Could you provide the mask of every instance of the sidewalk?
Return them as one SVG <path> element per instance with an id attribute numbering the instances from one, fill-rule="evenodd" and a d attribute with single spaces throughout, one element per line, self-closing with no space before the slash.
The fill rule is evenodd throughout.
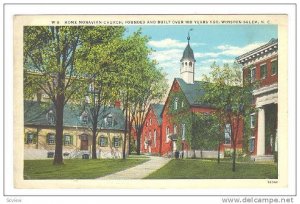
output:
<path id="1" fill-rule="evenodd" d="M 96 179 L 111 179 L 115 180 L 128 179 L 140 179 L 144 178 L 153 172 L 164 166 L 166 164 L 171 160 L 170 158 L 158 157 L 153 156 L 149 156 L 150 159 L 151 160 L 144 163 L 128 169 L 112 174 L 104 176 Z"/>

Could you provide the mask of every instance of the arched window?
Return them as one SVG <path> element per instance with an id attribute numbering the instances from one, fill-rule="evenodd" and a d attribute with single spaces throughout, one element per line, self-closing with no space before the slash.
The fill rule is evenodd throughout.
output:
<path id="1" fill-rule="evenodd" d="M 189 62 L 189 67 L 192 67 L 192 62 Z"/>
<path id="2" fill-rule="evenodd" d="M 185 66 L 187 66 L 187 62 L 185 62 Z"/>

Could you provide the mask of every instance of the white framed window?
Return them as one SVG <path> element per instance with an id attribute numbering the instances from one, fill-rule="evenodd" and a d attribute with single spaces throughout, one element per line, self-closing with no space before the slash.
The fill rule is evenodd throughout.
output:
<path id="1" fill-rule="evenodd" d="M 177 110 L 178 108 L 178 98 L 176 97 L 174 101 L 174 110 Z"/>
<path id="2" fill-rule="evenodd" d="M 150 125 L 152 125 L 152 118 L 150 118 L 149 121 Z"/>
<path id="3" fill-rule="evenodd" d="M 169 127 L 166 127 L 166 142 L 169 142 L 169 137 L 168 136 L 170 135 L 170 131 Z"/>
<path id="4" fill-rule="evenodd" d="M 64 136 L 64 145 L 68 146 L 66 145 L 72 145 L 73 143 L 73 136 L 66 134 Z"/>
<path id="5" fill-rule="evenodd" d="M 181 106 L 183 109 L 184 105 L 184 101 L 181 102 Z"/>
<path id="6" fill-rule="evenodd" d="M 153 139 L 154 147 L 156 147 L 157 133 L 155 129 L 154 131 L 154 135 Z"/>
<path id="7" fill-rule="evenodd" d="M 177 132 L 177 126 L 174 124 L 173 129 L 175 131 L 173 131 L 175 135 Z"/>
<path id="8" fill-rule="evenodd" d="M 49 133 L 47 136 L 47 143 L 52 145 L 55 144 L 55 134 L 53 133 Z"/>
<path id="9" fill-rule="evenodd" d="M 36 144 L 36 134 L 32 132 L 27 132 L 29 133 L 26 133 L 25 143 L 28 144 Z"/>
<path id="10" fill-rule="evenodd" d="M 278 72 L 278 60 L 276 59 L 277 60 L 272 60 L 271 63 L 271 73 L 272 75 L 276 75 Z"/>
<path id="11" fill-rule="evenodd" d="M 185 140 L 185 134 L 186 130 L 185 127 L 186 129 L 185 124 L 180 125 L 182 126 L 182 136 L 181 134 L 182 140 Z"/>
<path id="12" fill-rule="evenodd" d="M 88 115 L 86 111 L 85 111 L 81 114 L 81 118 L 80 116 L 82 124 L 87 124 L 88 122 Z"/>
<path id="13" fill-rule="evenodd" d="M 224 134 L 225 132 L 224 136 L 225 134 L 224 143 L 225 144 L 231 144 L 231 125 L 230 124 L 226 124 L 225 127 Z"/>
<path id="14" fill-rule="evenodd" d="M 104 147 L 108 146 L 108 137 L 106 137 L 102 135 L 103 136 L 100 136 L 98 145 L 99 144 L 100 145 L 100 147 Z"/>
<path id="15" fill-rule="evenodd" d="M 251 82 L 254 82 L 256 79 L 256 69 L 254 66 L 252 69 L 251 67 L 250 76 Z"/>
<path id="16" fill-rule="evenodd" d="M 267 67 L 266 63 L 262 64 L 260 66 L 260 77 L 261 79 L 265 79 L 267 75 Z"/>
<path id="17" fill-rule="evenodd" d="M 49 111 L 46 116 L 47 118 L 48 123 L 51 125 L 55 124 L 55 118 L 54 111 L 53 110 L 49 110 Z"/>
<path id="18" fill-rule="evenodd" d="M 116 147 L 120 147 L 120 137 L 117 136 L 113 138 L 113 146 Z"/>
<path id="19" fill-rule="evenodd" d="M 253 135 L 249 140 L 249 152 L 252 152 L 250 153 L 254 152 L 255 142 L 255 138 Z"/>
<path id="20" fill-rule="evenodd" d="M 107 119 L 107 127 L 112 127 L 113 125 L 113 120 L 112 116 L 108 116 Z"/>
<path id="21" fill-rule="evenodd" d="M 250 126 L 251 128 L 255 128 L 256 124 L 256 117 L 255 113 L 252 113 L 250 116 Z"/>

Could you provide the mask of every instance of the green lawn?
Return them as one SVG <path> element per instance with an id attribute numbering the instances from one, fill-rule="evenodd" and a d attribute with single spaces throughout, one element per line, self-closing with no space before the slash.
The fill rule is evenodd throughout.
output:
<path id="1" fill-rule="evenodd" d="M 127 160 L 119 159 L 85 160 L 80 159 L 76 159 L 70 160 L 68 159 L 64 160 L 64 165 L 60 166 L 56 166 L 52 165 L 52 160 L 24 160 L 24 179 L 77 179 L 92 179 L 116 172 L 135 166 L 149 160 L 145 158 L 137 158 L 135 159 L 131 158 L 125 159 Z"/>
<path id="2" fill-rule="evenodd" d="M 277 179 L 277 164 L 271 163 L 265 163 L 241 162 L 236 164 L 236 171 L 232 173 L 232 162 L 228 161 L 222 161 L 219 165 L 216 160 L 209 160 L 191 159 L 177 160 L 175 159 L 170 161 L 167 165 L 158 170 L 147 177 L 149 179 Z"/>

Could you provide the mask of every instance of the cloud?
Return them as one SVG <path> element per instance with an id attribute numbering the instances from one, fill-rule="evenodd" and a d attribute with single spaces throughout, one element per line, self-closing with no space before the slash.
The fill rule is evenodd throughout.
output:
<path id="1" fill-rule="evenodd" d="M 180 41 L 168 38 L 158 41 L 153 41 L 153 40 L 148 42 L 148 45 L 156 48 L 183 48 L 185 47 L 187 43 L 185 42 L 180 42 Z"/>
<path id="2" fill-rule="evenodd" d="M 240 47 L 228 45 L 221 45 L 217 46 L 217 49 L 222 50 L 224 50 L 219 54 L 223 55 L 238 56 L 250 51 L 266 43 L 262 42 L 254 42 L 256 43 L 249 44 L 243 47 Z"/>
<path id="3" fill-rule="evenodd" d="M 216 53 L 212 52 L 204 53 L 197 52 L 193 54 L 195 55 L 194 56 L 197 58 L 198 56 L 198 58 L 209 57 L 217 57 L 221 54 L 220 53 Z"/>
<path id="4" fill-rule="evenodd" d="M 219 51 L 215 52 L 210 52 L 202 53 L 198 52 L 194 54 L 196 56 L 194 57 L 201 58 L 208 57 L 214 58 L 222 56 L 228 56 L 233 57 L 233 58 L 243 54 L 252 50 L 266 43 L 262 42 L 254 42 L 256 43 L 249 44 L 245 46 L 241 47 L 226 44 L 222 45 L 219 45 L 215 48 Z M 228 61 L 227 63 L 229 63 Z"/>

